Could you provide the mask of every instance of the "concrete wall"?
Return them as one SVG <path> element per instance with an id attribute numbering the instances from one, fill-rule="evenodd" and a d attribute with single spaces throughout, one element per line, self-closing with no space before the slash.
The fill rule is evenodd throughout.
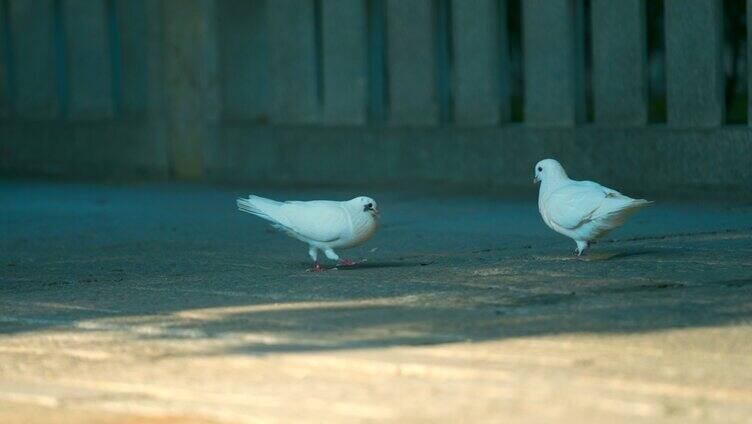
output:
<path id="1" fill-rule="evenodd" d="M 393 0 L 112 0 L 0 0 L 0 173 L 4 175 L 103 178 L 162 178 L 231 182 L 286 184 L 397 184 L 442 183 L 499 189 L 527 187 L 535 161 L 544 157 L 558 157 L 576 177 L 602 180 L 625 191 L 703 193 L 751 196 L 752 167 L 747 166 L 752 139 L 748 125 L 726 125 L 721 3 L 714 0 L 666 0 L 662 16 L 665 26 L 667 122 L 649 122 L 650 92 L 646 0 L 592 0 L 586 12 L 583 0 Z M 513 122 L 513 93 L 523 92 L 522 122 Z M 512 70 L 522 49 L 522 85 L 516 88 Z M 586 112 L 588 92 L 592 97 L 591 118 Z"/>

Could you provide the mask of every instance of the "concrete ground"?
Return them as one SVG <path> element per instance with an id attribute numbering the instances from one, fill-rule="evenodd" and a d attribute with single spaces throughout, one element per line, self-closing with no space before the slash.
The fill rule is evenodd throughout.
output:
<path id="1" fill-rule="evenodd" d="M 593 248 L 587 261 L 571 260 L 574 243 L 548 230 L 538 216 L 533 185 L 527 198 L 351 191 L 258 189 L 253 192 L 275 198 L 345 198 L 367 193 L 379 200 L 384 225 L 370 243 L 349 253 L 368 262 L 355 269 L 307 273 L 307 247 L 272 230 L 259 219 L 235 211 L 234 198 L 252 190 L 169 184 L 109 185 L 3 182 L 0 193 L 0 422 L 106 423 L 321 422 L 503 422 L 752 422 L 752 205 L 658 201 Z"/>

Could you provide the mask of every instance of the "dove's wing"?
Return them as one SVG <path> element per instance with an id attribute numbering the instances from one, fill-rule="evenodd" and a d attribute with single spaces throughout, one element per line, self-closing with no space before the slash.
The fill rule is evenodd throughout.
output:
<path id="1" fill-rule="evenodd" d="M 286 202 L 281 205 L 275 217 L 278 224 L 285 230 L 307 240 L 324 243 L 337 240 L 345 236 L 349 227 L 349 219 L 346 212 L 337 202 L 325 201 L 312 201 L 310 202 Z"/>
<path id="2" fill-rule="evenodd" d="M 547 198 L 545 207 L 549 219 L 561 227 L 568 229 L 573 229 L 593 219 L 599 214 L 599 210 L 608 197 L 622 196 L 617 192 L 590 181 L 572 181 L 572 182 L 556 190 Z"/>

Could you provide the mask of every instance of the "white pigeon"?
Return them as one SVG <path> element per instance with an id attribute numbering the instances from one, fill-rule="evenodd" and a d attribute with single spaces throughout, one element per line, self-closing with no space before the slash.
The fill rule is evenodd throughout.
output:
<path id="1" fill-rule="evenodd" d="M 357 264 L 347 259 L 342 259 L 334 252 L 334 248 L 350 248 L 364 243 L 373 236 L 378 226 L 379 214 L 376 202 L 369 197 L 362 196 L 343 202 L 322 200 L 310 201 L 294 201 L 280 202 L 251 194 L 249 198 L 237 198 L 237 205 L 240 211 L 250 213 L 271 222 L 273 227 L 283 230 L 289 235 L 309 245 L 309 254 L 314 263 L 311 271 L 324 271 L 318 261 L 318 250 L 323 251 L 327 258 L 338 261 L 337 266 L 351 266 Z"/>
<path id="2" fill-rule="evenodd" d="M 587 248 L 589 243 L 623 224 L 630 215 L 653 202 L 642 199 L 633 199 L 595 182 L 571 180 L 559 162 L 553 159 L 546 159 L 536 163 L 534 183 L 541 182 L 538 201 L 539 210 L 544 222 L 555 231 L 573 239 L 577 245 L 576 253 L 579 257 Z"/>

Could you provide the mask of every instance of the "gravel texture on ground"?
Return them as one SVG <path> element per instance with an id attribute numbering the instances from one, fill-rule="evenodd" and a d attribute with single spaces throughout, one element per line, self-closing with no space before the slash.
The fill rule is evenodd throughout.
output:
<path id="1" fill-rule="evenodd" d="M 342 190 L 244 189 L 181 184 L 119 184 L 0 182 L 0 422 L 133 423 L 453 421 L 496 422 L 752 422 L 752 206 L 745 204 L 660 201 L 591 248 L 586 260 L 573 260 L 574 242 L 549 230 L 539 218 L 533 185 L 528 197 Z M 365 193 L 379 201 L 383 226 L 367 245 L 339 255 L 367 261 L 358 267 L 310 274 L 306 246 L 275 231 L 258 218 L 235 211 L 235 197 L 251 193 L 279 199 L 347 199 Z"/>

